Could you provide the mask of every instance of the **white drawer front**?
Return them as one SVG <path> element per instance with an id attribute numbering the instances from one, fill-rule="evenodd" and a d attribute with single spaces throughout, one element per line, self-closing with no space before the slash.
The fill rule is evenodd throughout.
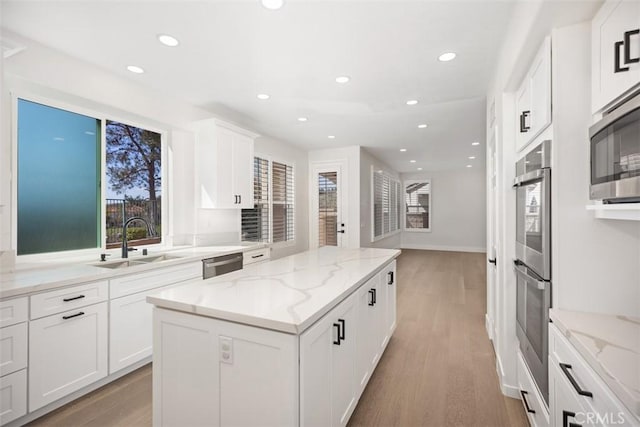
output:
<path id="1" fill-rule="evenodd" d="M 594 419 L 605 425 L 611 424 L 605 420 L 609 420 L 615 425 L 618 418 L 626 421 L 620 425 L 631 425 L 638 426 L 640 423 L 615 396 L 595 371 L 589 367 L 584 359 L 578 353 L 572 345 L 554 325 L 550 325 L 549 331 L 550 347 L 550 363 L 556 366 L 568 382 L 570 377 L 575 381 L 576 386 L 572 386 L 576 396 L 581 405 L 592 410 Z M 587 396 L 578 394 L 577 386 L 580 390 L 593 395 Z"/>
<path id="2" fill-rule="evenodd" d="M 244 252 L 243 257 L 243 265 L 248 265 L 259 262 L 265 261 L 270 259 L 270 248 L 265 248 Z"/>
<path id="3" fill-rule="evenodd" d="M 27 353 L 28 349 L 27 344 L 28 335 L 27 334 L 27 322 L 0 329 L 0 376 L 6 375 L 24 368 L 27 366 Z"/>
<path id="4" fill-rule="evenodd" d="M 27 297 L 23 297 L 2 301 L 0 303 L 0 327 L 10 326 L 28 320 L 28 301 Z"/>
<path id="5" fill-rule="evenodd" d="M 518 385 L 523 405 L 531 425 L 539 427 L 544 426 L 549 426 L 549 413 L 530 373 L 519 350 L 517 356 L 517 369 Z"/>
<path id="6" fill-rule="evenodd" d="M 73 287 L 65 288 L 34 295 L 30 297 L 31 313 L 31 320 L 89 305 L 108 300 L 108 281 L 100 281 Z"/>
<path id="7" fill-rule="evenodd" d="M 201 277 L 202 273 L 202 267 L 201 260 L 197 262 L 184 264 L 173 267 L 158 268 L 154 271 L 116 278 L 110 281 L 110 298 L 116 298 L 140 292 L 151 289 L 169 285 L 197 277 Z"/>
<path id="8" fill-rule="evenodd" d="M 27 371 L 24 369 L 22 370 L 0 378 L 0 424 L 4 425 L 26 414 L 27 412 Z"/>

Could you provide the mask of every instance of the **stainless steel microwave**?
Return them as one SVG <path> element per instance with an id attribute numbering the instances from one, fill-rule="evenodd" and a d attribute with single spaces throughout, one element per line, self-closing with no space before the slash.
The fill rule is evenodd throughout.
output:
<path id="1" fill-rule="evenodd" d="M 640 202 L 640 93 L 607 115 L 597 123 L 590 127 L 589 131 L 591 152 L 591 175 L 590 200 L 601 200 L 605 203 Z"/>

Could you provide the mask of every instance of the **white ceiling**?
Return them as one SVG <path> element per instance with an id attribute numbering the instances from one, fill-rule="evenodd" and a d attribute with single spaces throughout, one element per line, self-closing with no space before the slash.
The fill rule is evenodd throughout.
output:
<path id="1" fill-rule="evenodd" d="M 484 168 L 485 95 L 513 6 L 512 1 L 288 1 L 280 11 L 267 11 L 257 0 L 237 1 L 2 1 L 2 27 L 156 89 L 165 91 L 248 126 L 253 130 L 310 149 L 361 144 L 398 171 L 461 169 L 468 164 Z M 159 45 L 155 35 L 168 32 L 182 42 L 176 49 Z M 436 57 L 450 50 L 459 56 L 452 62 L 439 62 Z M 143 67 L 147 73 L 138 76 L 125 70 L 130 63 Z M 341 74 L 353 79 L 342 86 L 334 81 Z M 263 102 L 256 98 L 257 93 L 268 93 L 272 99 Z M 421 101 L 416 107 L 404 104 L 409 98 Z M 309 117 L 306 123 L 297 122 L 299 116 Z M 420 123 L 428 123 L 428 129 L 417 129 Z M 480 146 L 472 147 L 472 141 L 481 141 Z"/>

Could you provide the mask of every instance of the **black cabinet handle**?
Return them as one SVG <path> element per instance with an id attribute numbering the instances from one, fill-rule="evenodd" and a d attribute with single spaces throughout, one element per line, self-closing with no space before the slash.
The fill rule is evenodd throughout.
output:
<path id="1" fill-rule="evenodd" d="M 340 328 L 340 324 L 334 322 L 333 327 L 337 328 L 336 336 L 337 338 L 333 342 L 334 345 L 341 345 Z"/>
<path id="2" fill-rule="evenodd" d="M 344 234 L 345 232 L 345 230 L 337 230 L 337 233 L 341 233 Z"/>
<path id="3" fill-rule="evenodd" d="M 522 116 L 522 127 L 524 132 L 528 132 L 530 129 L 530 127 L 526 125 L 526 118 L 530 116 L 530 110 L 525 110 L 527 111 L 523 111 Z"/>
<path id="4" fill-rule="evenodd" d="M 252 257 L 253 259 L 263 257 L 264 255 L 265 254 L 260 254 L 258 255 L 253 255 Z"/>
<path id="5" fill-rule="evenodd" d="M 576 416 L 576 413 L 570 411 L 562 410 L 563 427 L 582 427 L 582 425 L 577 423 L 569 422 L 568 420 L 571 416 L 572 418 Z"/>
<path id="6" fill-rule="evenodd" d="M 519 116 L 520 124 L 520 133 L 524 133 L 527 131 L 524 128 L 524 114 L 522 114 Z"/>
<path id="7" fill-rule="evenodd" d="M 370 289 L 368 292 L 370 296 L 370 298 L 368 304 L 370 306 L 374 306 L 375 304 L 375 299 L 374 295 L 375 291 L 374 289 Z"/>
<path id="8" fill-rule="evenodd" d="M 339 335 L 340 340 L 345 340 L 345 320 L 343 319 L 338 319 L 338 321 L 341 325 L 340 332 L 340 337 Z"/>
<path id="9" fill-rule="evenodd" d="M 63 300 L 64 302 L 68 302 L 71 301 L 85 298 L 85 295 L 80 295 L 75 297 L 65 298 Z"/>
<path id="10" fill-rule="evenodd" d="M 61 317 L 65 320 L 80 316 L 84 315 L 86 313 L 82 312 L 81 312 L 71 315 Z"/>
<path id="11" fill-rule="evenodd" d="M 536 413 L 535 410 L 531 409 L 528 403 L 526 396 L 529 393 L 526 391 L 522 390 L 520 391 L 522 398 L 523 402 L 525 406 L 526 411 L 529 413 L 535 414 Z"/>
<path id="12" fill-rule="evenodd" d="M 394 283 L 394 273 L 395 272 L 391 271 L 389 272 L 388 273 L 388 285 L 393 285 Z"/>
<path id="13" fill-rule="evenodd" d="M 620 51 L 623 46 L 624 42 L 623 41 L 619 41 L 614 43 L 614 73 L 623 72 L 629 71 L 629 67 L 621 67 L 620 64 Z"/>
<path id="14" fill-rule="evenodd" d="M 624 44 L 625 48 L 624 53 L 625 57 L 624 62 L 626 64 L 636 63 L 640 62 L 640 56 L 633 58 L 631 55 L 631 36 L 640 34 L 640 29 L 636 29 L 634 30 L 626 31 L 624 34 Z"/>
<path id="15" fill-rule="evenodd" d="M 374 306 L 377 302 L 377 291 L 374 287 L 374 289 L 372 289 L 373 293 L 373 300 Z"/>
<path id="16" fill-rule="evenodd" d="M 238 203 L 241 204 L 242 203 L 241 200 L 241 195 L 238 195 Z"/>
<path id="17" fill-rule="evenodd" d="M 491 259 L 488 259 L 488 262 L 491 264 L 493 264 L 497 266 L 497 259 L 495 258 Z"/>
<path id="18" fill-rule="evenodd" d="M 583 390 L 578 384 L 574 378 L 569 371 L 572 367 L 571 365 L 563 363 L 558 364 L 578 394 L 584 396 L 593 398 L 593 394 L 589 391 Z"/>

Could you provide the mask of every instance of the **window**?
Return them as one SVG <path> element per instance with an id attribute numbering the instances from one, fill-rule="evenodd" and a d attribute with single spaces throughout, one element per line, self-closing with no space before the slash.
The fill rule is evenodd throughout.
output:
<path id="1" fill-rule="evenodd" d="M 405 217 L 405 230 L 412 231 L 430 231 L 430 203 L 431 185 L 430 180 L 423 180 L 419 181 L 405 181 L 404 185 L 405 189 L 406 219 Z"/>
<path id="2" fill-rule="evenodd" d="M 248 241 L 277 242 L 291 242 L 295 240 L 295 214 L 294 191 L 295 187 L 293 166 L 284 163 L 273 161 L 260 157 L 254 157 L 254 209 L 242 209 L 241 219 L 242 239 Z"/>
<path id="3" fill-rule="evenodd" d="M 372 215 L 373 219 L 373 231 L 372 241 L 378 240 L 400 229 L 399 189 L 400 185 L 399 181 L 381 171 L 374 171 L 372 181 L 373 203 L 373 211 Z"/>
<path id="4" fill-rule="evenodd" d="M 25 255 L 119 246 L 122 239 L 122 226 L 125 218 L 138 217 L 143 219 L 137 224 L 133 222 L 127 231 L 132 245 L 161 242 L 161 134 L 118 122 L 96 118 L 18 98 L 17 166 L 17 255 Z M 105 125 L 105 152 L 101 149 L 103 121 Z M 106 197 L 104 211 L 102 207 L 102 197 Z M 101 182 L 107 182 L 105 188 L 101 188 Z M 107 167 L 102 170 L 103 159 Z"/>

